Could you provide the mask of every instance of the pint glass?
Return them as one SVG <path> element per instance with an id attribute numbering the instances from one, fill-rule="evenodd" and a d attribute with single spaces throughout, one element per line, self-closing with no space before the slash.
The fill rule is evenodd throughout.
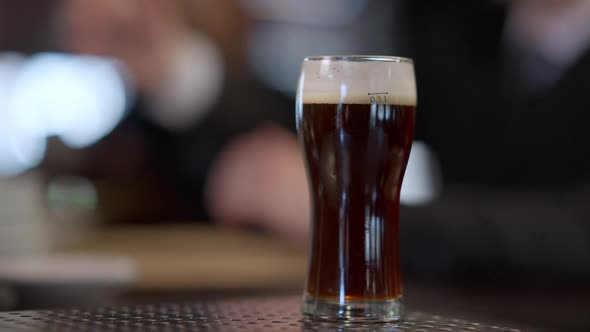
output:
<path id="1" fill-rule="evenodd" d="M 318 56 L 305 58 L 299 80 L 296 102 L 296 120 L 299 139 L 302 146 L 310 189 L 311 211 L 311 249 L 308 273 L 302 307 L 303 314 L 310 319 L 383 322 L 400 320 L 402 313 L 402 286 L 400 274 L 399 235 L 399 198 L 402 180 L 412 144 L 416 102 L 416 93 L 413 62 L 406 58 L 383 56 Z"/>

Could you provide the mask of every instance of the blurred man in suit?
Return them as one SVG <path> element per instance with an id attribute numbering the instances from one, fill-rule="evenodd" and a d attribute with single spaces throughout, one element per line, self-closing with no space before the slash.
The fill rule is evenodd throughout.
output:
<path id="1" fill-rule="evenodd" d="M 227 145 L 249 133 L 255 133 L 259 127 L 270 126 L 273 132 L 284 132 L 293 127 L 290 100 L 257 84 L 244 69 L 242 49 L 248 26 L 247 18 L 233 1 L 185 1 L 181 0 L 127 1 L 108 0 L 95 2 L 80 0 L 63 0 L 58 11 L 59 45 L 62 50 L 73 53 L 113 57 L 121 61 L 126 71 L 129 90 L 137 94 L 129 113 L 113 132 L 93 146 L 82 150 L 66 149 L 55 141 L 50 145 L 44 165 L 49 177 L 61 174 L 78 174 L 90 178 L 98 188 L 100 213 L 107 222 L 158 222 L 174 220 L 207 220 L 211 219 L 205 196 L 208 176 L 213 172 L 215 161 Z M 272 143 L 292 145 L 292 137 L 280 134 Z M 289 137 L 285 143 L 280 137 Z"/>
<path id="2" fill-rule="evenodd" d="M 423 206 L 402 208 L 402 243 L 407 272 L 417 278 L 440 280 L 445 278 L 469 280 L 483 278 L 492 280 L 517 279 L 585 278 L 590 272 L 590 209 L 587 202 L 590 198 L 590 156 L 587 152 L 590 99 L 586 97 L 590 74 L 590 3 L 586 1 L 516 0 L 507 2 L 473 1 L 449 2 L 409 1 L 406 5 L 410 36 L 409 55 L 415 59 L 419 96 L 416 137 L 429 144 L 441 161 L 444 189 L 439 198 Z M 248 198 L 251 204 L 228 215 L 220 214 L 220 219 L 240 225 L 254 219 L 263 227 L 301 242 L 307 229 L 309 208 L 299 198 L 307 192 L 302 185 L 294 185 L 284 196 L 298 211 L 272 204 L 272 198 Z M 247 176 L 225 184 L 221 193 L 240 193 L 240 188 L 250 188 L 264 180 L 264 174 L 253 171 Z M 244 164 L 253 163 L 247 157 L 256 153 L 257 144 L 243 145 L 233 161 L 234 169 L 225 169 L 230 174 Z M 237 206 L 248 194 L 226 195 L 226 206 Z M 291 178 L 302 179 L 301 168 L 292 167 Z M 241 218 L 248 211 L 258 211 L 257 217 Z M 268 218 L 275 206 L 278 211 Z"/>

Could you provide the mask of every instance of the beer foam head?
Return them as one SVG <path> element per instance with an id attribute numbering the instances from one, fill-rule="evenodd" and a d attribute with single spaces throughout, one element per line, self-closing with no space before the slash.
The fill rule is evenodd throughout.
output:
<path id="1" fill-rule="evenodd" d="M 317 56 L 304 59 L 297 94 L 297 101 L 302 103 L 331 104 L 341 103 L 358 104 L 371 104 L 378 98 L 380 103 L 404 105 L 416 105 L 416 90 L 413 63 L 411 59 L 386 56 Z"/>

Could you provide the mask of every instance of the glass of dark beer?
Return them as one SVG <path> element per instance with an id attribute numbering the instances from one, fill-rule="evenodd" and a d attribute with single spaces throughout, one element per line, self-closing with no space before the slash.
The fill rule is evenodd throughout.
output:
<path id="1" fill-rule="evenodd" d="M 402 180 L 412 146 L 416 101 L 416 92 L 413 63 L 411 59 L 387 56 L 312 56 L 304 60 L 299 81 L 296 103 L 296 120 L 299 137 L 302 147 L 310 186 L 312 242 L 308 274 L 302 307 L 303 314 L 310 319 L 373 322 L 399 321 L 403 315 L 399 246 L 399 199 Z"/>

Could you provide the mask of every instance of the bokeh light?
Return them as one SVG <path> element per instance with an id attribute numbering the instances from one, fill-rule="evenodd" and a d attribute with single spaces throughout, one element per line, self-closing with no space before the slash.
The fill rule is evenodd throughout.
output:
<path id="1" fill-rule="evenodd" d="M 41 162 L 45 152 L 46 138 L 50 136 L 59 136 L 66 145 L 72 148 L 83 148 L 95 143 L 110 132 L 124 116 L 128 99 L 123 78 L 116 62 L 104 58 L 88 56 L 77 56 L 58 53 L 40 53 L 28 59 L 13 53 L 0 55 L 0 176 L 13 176 L 36 166 Z"/>
<path id="2" fill-rule="evenodd" d="M 13 176 L 38 164 L 42 158 L 45 152 L 45 137 L 18 130 L 13 124 L 13 111 L 7 106 L 13 91 L 13 82 L 21 69 L 25 60 L 23 56 L 13 53 L 0 54 L 0 176 Z"/>
<path id="3" fill-rule="evenodd" d="M 430 202 L 436 198 L 442 190 L 442 178 L 440 172 L 440 166 L 432 151 L 424 142 L 418 141 L 414 141 L 403 182 L 400 197 L 400 203 L 407 205 L 422 205 Z"/>

